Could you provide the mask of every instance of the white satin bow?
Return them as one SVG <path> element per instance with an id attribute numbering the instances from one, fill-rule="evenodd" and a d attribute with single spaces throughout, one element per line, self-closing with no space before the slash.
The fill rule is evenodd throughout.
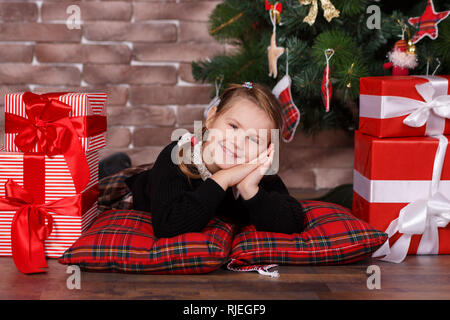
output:
<path id="1" fill-rule="evenodd" d="M 388 240 L 376 251 L 373 253 L 372 257 L 386 256 L 379 260 L 398 263 L 402 262 L 407 255 L 412 235 L 417 234 L 422 235 L 417 254 L 438 254 L 439 242 L 438 227 L 445 228 L 450 221 L 450 200 L 437 191 L 430 199 L 420 199 L 410 203 L 401 210 L 398 218 L 392 221 L 386 231 L 389 237 L 392 237 L 397 231 L 403 234 L 390 249 Z"/>
<path id="2" fill-rule="evenodd" d="M 403 120 L 403 123 L 409 126 L 414 127 L 420 127 L 427 123 L 428 119 L 430 118 L 431 110 L 438 116 L 442 118 L 450 118 L 450 95 L 440 95 L 434 98 L 435 90 L 432 83 L 428 82 L 423 84 L 417 85 L 415 86 L 417 91 L 423 98 L 426 102 L 415 100 L 410 100 L 410 106 L 415 109 L 410 115 Z"/>

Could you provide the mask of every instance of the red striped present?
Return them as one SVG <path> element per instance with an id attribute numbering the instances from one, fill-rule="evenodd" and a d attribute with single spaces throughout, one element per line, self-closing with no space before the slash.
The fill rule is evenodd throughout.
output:
<path id="1" fill-rule="evenodd" d="M 44 168 L 44 178 L 41 182 L 34 178 L 31 183 L 35 186 L 40 185 L 44 190 L 44 201 L 47 202 L 59 199 L 63 197 L 72 196 L 76 194 L 76 188 L 73 178 L 63 155 L 57 155 L 52 157 L 43 156 Z M 8 179 L 12 179 L 22 186 L 24 185 L 24 173 L 27 169 L 26 164 L 28 155 L 20 152 L 6 152 L 0 147 L 0 196 L 5 196 L 5 190 L 4 185 Z M 98 184 L 99 151 L 90 151 L 85 154 L 89 168 L 90 178 L 85 190 Z M 36 165 L 31 167 L 31 171 L 37 171 Z M 36 156 L 31 158 L 36 158 Z"/>
<path id="2" fill-rule="evenodd" d="M 51 157 L 30 153 L 26 154 L 18 152 L 7 152 L 3 150 L 0 154 L 0 200 L 6 197 L 5 185 L 8 180 L 12 180 L 32 193 L 41 197 L 42 202 L 47 204 L 65 198 L 77 196 L 76 188 L 73 178 L 63 155 L 58 155 Z M 57 258 L 78 239 L 83 231 L 89 227 L 91 223 L 98 214 L 97 202 L 98 198 L 98 175 L 99 151 L 87 151 L 86 156 L 89 168 L 90 180 L 82 192 L 78 193 L 81 197 L 81 206 L 78 216 L 67 216 L 50 212 L 54 219 L 53 230 L 48 239 L 45 240 L 45 253 L 47 257 Z M 0 256 L 11 256 L 11 225 L 17 210 L 0 210 Z M 33 178 L 37 171 L 43 171 L 42 179 Z M 36 161 L 41 161 L 41 170 L 36 165 Z"/>
<path id="3" fill-rule="evenodd" d="M 61 93 L 49 93 L 54 96 L 58 94 L 57 100 L 71 107 L 69 116 L 73 121 L 81 143 L 82 148 L 87 152 L 101 149 L 106 146 L 106 105 L 107 93 L 85 93 L 63 92 Z M 15 152 L 20 151 L 15 142 L 15 138 L 19 134 L 17 126 L 14 122 L 18 120 L 17 116 L 21 117 L 25 119 L 29 119 L 26 100 L 24 101 L 24 93 L 10 93 L 5 95 L 5 150 Z M 33 150 L 28 150 L 34 152 L 39 152 L 37 144 Z M 39 99 L 44 95 L 31 94 Z"/>
<path id="4" fill-rule="evenodd" d="M 60 215 L 49 212 L 53 217 L 53 229 L 51 234 L 44 242 L 45 252 L 45 256 L 49 258 L 58 258 L 72 245 L 91 224 L 98 213 L 97 200 L 84 212 L 80 212 L 81 216 L 76 217 Z M 12 256 L 11 239 L 11 224 L 16 211 L 10 210 L 8 211 L 0 211 L 0 256 Z"/>

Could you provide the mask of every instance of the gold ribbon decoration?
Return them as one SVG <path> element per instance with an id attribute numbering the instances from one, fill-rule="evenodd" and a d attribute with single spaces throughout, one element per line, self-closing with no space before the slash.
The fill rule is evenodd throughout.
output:
<path id="1" fill-rule="evenodd" d="M 298 0 L 301 5 L 311 5 L 308 15 L 304 18 L 303 22 L 307 22 L 311 27 L 315 22 L 318 12 L 318 0 Z M 320 0 L 322 8 L 324 11 L 324 15 L 325 19 L 329 22 L 334 18 L 339 17 L 340 11 L 334 7 L 330 0 Z"/>

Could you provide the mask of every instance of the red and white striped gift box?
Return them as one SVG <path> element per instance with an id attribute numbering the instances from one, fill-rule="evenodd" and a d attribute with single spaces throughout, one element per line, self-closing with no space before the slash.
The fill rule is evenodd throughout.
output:
<path id="1" fill-rule="evenodd" d="M 81 235 L 90 225 L 98 214 L 97 201 L 80 217 L 76 217 L 59 215 L 53 215 L 53 229 L 51 235 L 44 241 L 45 249 L 45 256 L 51 258 L 59 258 Z M 12 256 L 11 243 L 11 226 L 15 211 L 0 211 L 0 256 Z"/>
<path id="2" fill-rule="evenodd" d="M 90 173 L 90 180 L 86 187 L 80 194 L 86 196 L 86 201 L 82 202 L 84 213 L 80 213 L 80 217 L 57 215 L 53 215 L 53 230 L 50 236 L 45 242 L 45 252 L 47 257 L 58 257 L 76 241 L 83 231 L 87 229 L 93 220 L 98 214 L 97 206 L 98 190 L 98 179 L 99 151 L 87 151 L 86 156 Z M 44 168 L 45 172 L 44 187 L 44 202 L 46 203 L 63 198 L 77 195 L 75 185 L 63 155 L 57 155 L 52 157 L 44 156 Z M 18 152 L 8 152 L 2 151 L 0 154 L 0 197 L 5 197 L 5 184 L 8 179 L 12 179 L 23 188 L 24 184 L 24 160 L 25 154 Z M 11 224 L 16 211 L 1 210 L 0 213 L 0 256 L 11 256 Z"/>
<path id="3" fill-rule="evenodd" d="M 75 185 L 70 172 L 63 155 L 56 155 L 52 157 L 45 156 L 45 179 L 44 183 L 45 187 L 45 203 L 65 197 L 76 195 Z M 5 197 L 5 184 L 8 179 L 12 179 L 23 187 L 24 177 L 24 153 L 18 152 L 5 152 L 0 149 L 0 196 Z M 87 189 L 98 184 L 99 151 L 87 151 L 86 156 L 90 173 L 90 179 L 85 189 Z"/>
<path id="4" fill-rule="evenodd" d="M 365 77 L 360 79 L 359 132 L 380 138 L 395 137 L 405 137 L 422 136 L 439 134 L 450 135 L 450 119 L 444 116 L 449 112 L 445 112 L 443 106 L 448 105 L 450 90 L 450 76 L 446 75 L 438 76 L 395 76 Z M 424 114 L 415 116 L 419 113 L 426 113 L 426 124 L 411 126 L 406 124 L 403 120 L 423 118 Z M 426 90 L 421 90 L 418 86 L 430 86 Z"/>
<path id="5" fill-rule="evenodd" d="M 106 105 L 107 93 L 67 93 L 60 96 L 58 100 L 65 103 L 73 107 L 69 117 L 102 116 L 106 117 Z M 10 93 L 5 95 L 5 112 L 27 118 L 25 106 L 23 99 L 23 93 Z M 86 152 L 91 151 L 98 150 L 106 146 L 106 132 L 87 137 L 79 137 L 82 147 Z M 5 150 L 8 151 L 16 152 L 20 151 L 14 142 L 14 140 L 18 133 L 5 133 Z M 38 152 L 36 145 L 32 152 Z"/>

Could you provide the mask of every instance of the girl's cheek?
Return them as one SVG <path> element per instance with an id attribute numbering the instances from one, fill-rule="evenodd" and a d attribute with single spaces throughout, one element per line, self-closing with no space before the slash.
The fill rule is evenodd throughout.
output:
<path id="1" fill-rule="evenodd" d="M 257 158 L 258 154 L 258 148 L 255 146 L 249 146 L 247 150 L 246 151 L 246 161 L 248 162 L 256 158 Z"/>

